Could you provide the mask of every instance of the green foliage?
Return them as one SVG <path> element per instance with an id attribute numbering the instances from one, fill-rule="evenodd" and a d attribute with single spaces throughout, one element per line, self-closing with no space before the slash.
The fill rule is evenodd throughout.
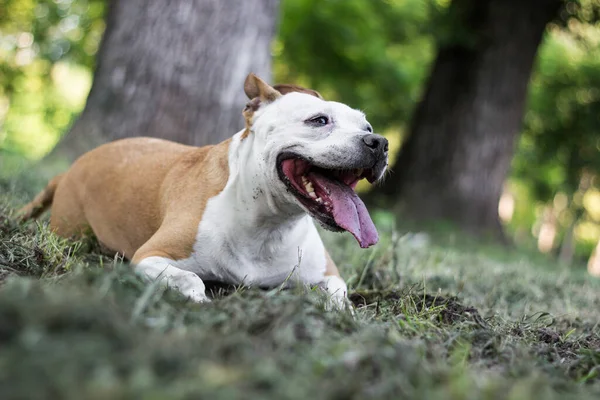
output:
<path id="1" fill-rule="evenodd" d="M 25 154 L 34 157 L 39 157 L 49 150 L 82 107 L 91 81 L 91 70 L 104 26 L 103 19 L 105 0 L 64 0 L 58 1 L 2 0 L 0 17 L 0 148 Z"/>
<path id="2" fill-rule="evenodd" d="M 515 160 L 514 171 L 524 179 L 530 181 L 533 191 L 539 199 L 548 200 L 559 190 L 571 194 L 577 191 L 583 171 L 596 174 L 600 171 L 600 128 L 600 60 L 600 28 L 592 26 L 579 26 L 579 28 L 592 37 L 583 43 L 577 40 L 571 32 L 566 32 L 556 27 L 552 29 L 546 44 L 542 49 L 537 70 L 533 78 L 530 93 L 529 109 L 526 116 L 520 149 L 520 157 Z M 598 42 L 590 44 L 590 39 Z"/>
<path id="3" fill-rule="evenodd" d="M 531 81 L 528 106 L 518 152 L 513 161 L 513 175 L 528 191 L 534 201 L 551 204 L 557 216 L 558 224 L 564 229 L 574 223 L 600 223 L 600 214 L 597 210 L 600 200 L 598 193 L 600 169 L 600 28 L 597 22 L 600 9 L 600 2 L 588 0 L 570 3 L 561 14 L 563 24 L 552 24 L 540 50 L 536 69 Z M 593 247 L 600 238 L 593 232 L 588 239 L 588 248 Z M 590 201 L 583 201 L 586 196 Z"/>
<path id="4" fill-rule="evenodd" d="M 282 2 L 282 20 L 278 39 L 274 47 L 275 75 L 278 81 L 295 81 L 302 82 L 320 91 L 328 98 L 337 99 L 365 111 L 372 122 L 381 129 L 404 126 L 421 94 L 423 83 L 428 74 L 428 67 L 434 54 L 430 17 L 437 9 L 437 3 L 420 0 L 392 1 L 330 0 L 325 1 L 309 0 L 290 0 Z"/>

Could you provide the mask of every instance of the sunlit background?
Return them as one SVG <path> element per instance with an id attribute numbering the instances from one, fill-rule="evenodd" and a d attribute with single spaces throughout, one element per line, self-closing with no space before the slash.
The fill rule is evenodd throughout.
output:
<path id="1" fill-rule="evenodd" d="M 600 25 L 594 21 L 592 7 L 597 1 L 583 0 L 579 15 L 549 25 L 540 49 L 530 86 L 527 108 L 519 144 L 498 210 L 502 220 L 517 243 L 551 254 L 568 264 L 594 262 L 591 258 L 595 248 L 600 246 L 600 195 L 598 174 L 600 170 Z M 283 0 L 279 32 L 272 46 L 274 78 L 279 82 L 295 82 L 318 89 L 326 98 L 339 100 L 366 111 L 377 131 L 387 134 L 394 152 L 398 149 L 414 108 L 420 97 L 435 54 L 435 39 L 446 32 L 437 20 L 450 1 L 400 0 L 396 1 L 330 0 Z M 91 84 L 95 58 L 104 28 L 105 0 L 3 0 L 0 13 L 0 154 L 14 154 L 37 160 L 49 152 L 82 109 Z"/>

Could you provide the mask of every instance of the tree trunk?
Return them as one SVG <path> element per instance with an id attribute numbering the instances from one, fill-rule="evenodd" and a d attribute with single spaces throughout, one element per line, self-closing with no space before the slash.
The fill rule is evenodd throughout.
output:
<path id="1" fill-rule="evenodd" d="M 233 2 L 218 0 L 113 0 L 110 5 L 105 32 L 100 49 L 93 84 L 84 110 L 52 155 L 71 159 L 106 141 L 133 136 L 148 136 L 164 138 L 188 144 L 201 145 L 216 143 L 230 136 L 243 127 L 242 109 L 246 101 L 243 89 L 244 79 L 249 72 L 253 72 L 265 79 L 270 79 L 270 44 L 275 32 L 278 7 L 278 0 L 248 0 Z"/>
<path id="2" fill-rule="evenodd" d="M 547 23 L 557 14 L 561 4 L 560 0 L 453 0 L 448 15 L 457 19 L 452 32 L 460 32 L 468 39 L 441 45 L 424 96 L 412 119 L 411 134 L 402 148 L 391 175 L 380 191 L 387 200 L 397 205 L 405 215 L 418 220 L 443 219 L 452 221 L 465 230 L 478 233 L 489 232 L 502 238 L 502 230 L 498 215 L 498 204 L 503 184 L 509 168 L 524 109 L 528 83 L 536 53 Z"/>

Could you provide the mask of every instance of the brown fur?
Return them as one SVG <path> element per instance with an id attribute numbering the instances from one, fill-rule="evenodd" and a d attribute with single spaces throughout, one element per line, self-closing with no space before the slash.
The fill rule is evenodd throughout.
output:
<path id="1" fill-rule="evenodd" d="M 22 220 L 24 221 L 37 218 L 51 206 L 55 193 L 57 187 L 62 178 L 62 174 L 53 178 L 41 192 L 29 203 L 19 211 Z"/>
<path id="2" fill-rule="evenodd" d="M 101 244 L 112 250 L 120 252 L 134 262 L 153 255 L 167 257 L 175 260 L 190 257 L 197 229 L 208 199 L 221 192 L 228 179 L 228 152 L 230 139 L 218 145 L 198 148 L 158 139 L 146 138 L 132 138 L 117 141 L 99 147 L 85 154 L 64 174 L 52 180 L 44 191 L 22 210 L 24 219 L 34 218 L 43 212 L 40 203 L 46 207 L 52 202 L 50 227 L 58 234 L 65 237 L 82 236 L 91 228 Z"/>
<path id="3" fill-rule="evenodd" d="M 245 129 L 241 137 L 242 140 L 249 136 L 251 132 L 252 119 L 254 114 L 258 109 L 260 105 L 260 99 L 257 97 L 248 102 L 242 113 L 245 121 Z"/>
<path id="4" fill-rule="evenodd" d="M 337 267 L 336 265 L 330 256 L 327 250 L 325 250 L 326 261 L 326 265 L 325 276 L 336 276 L 341 277 Z"/>
<path id="5" fill-rule="evenodd" d="M 274 101 L 283 95 L 264 81 L 255 75 L 251 73 L 246 79 L 244 85 L 244 91 L 248 98 L 249 99 L 260 98 L 261 102 L 269 103 Z"/>
<path id="6" fill-rule="evenodd" d="M 293 92 L 298 92 L 308 94 L 314 96 L 318 98 L 323 99 L 320 93 L 314 90 L 302 87 L 297 85 L 287 84 L 279 84 L 272 86 L 283 95 Z"/>

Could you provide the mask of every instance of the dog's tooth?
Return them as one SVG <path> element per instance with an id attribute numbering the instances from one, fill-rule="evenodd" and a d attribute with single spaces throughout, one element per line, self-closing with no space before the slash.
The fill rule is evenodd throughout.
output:
<path id="1" fill-rule="evenodd" d="M 322 205 L 323 201 L 320 197 L 318 198 L 317 198 L 314 200 L 318 203 L 321 203 Z"/>
<path id="2" fill-rule="evenodd" d="M 310 181 L 304 176 L 302 176 L 302 181 L 304 186 L 307 191 L 310 191 L 311 186 L 312 186 Z"/>
<path id="3" fill-rule="evenodd" d="M 354 174 L 357 176 L 361 176 L 364 170 L 365 169 L 359 168 L 361 169 L 355 169 Z"/>
<path id="4" fill-rule="evenodd" d="M 315 192 L 313 191 L 309 191 L 308 193 L 311 198 L 316 199 L 317 199 L 317 196 Z"/>

